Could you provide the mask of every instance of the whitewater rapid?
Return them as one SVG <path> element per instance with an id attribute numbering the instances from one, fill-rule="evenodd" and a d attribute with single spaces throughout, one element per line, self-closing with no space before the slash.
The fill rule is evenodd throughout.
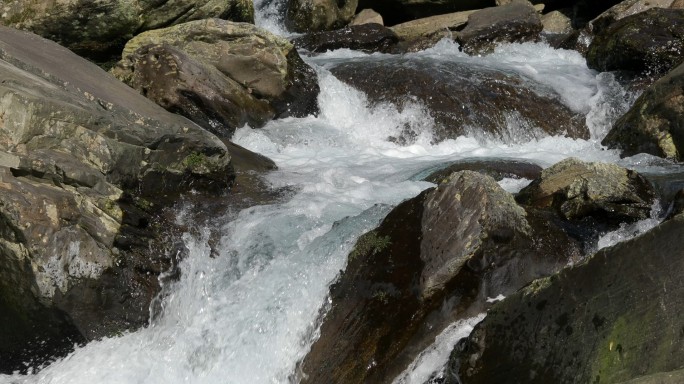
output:
<path id="1" fill-rule="evenodd" d="M 638 167 L 641 160 L 620 160 L 618 152 L 601 147 L 600 141 L 616 118 L 627 109 L 635 96 L 625 91 L 610 74 L 600 74 L 587 68 L 584 59 L 577 52 L 553 49 L 544 44 L 514 44 L 501 46 L 490 56 L 470 57 L 460 53 L 455 43 L 444 40 L 435 47 L 413 55 L 434 60 L 453 60 L 500 69 L 523 76 L 530 85 L 553 90 L 568 107 L 585 115 L 592 135 L 590 140 L 576 140 L 563 137 L 546 137 L 528 142 L 481 140 L 466 136 L 432 145 L 430 113 L 418 101 L 401 110 L 389 104 L 370 105 L 364 94 L 337 80 L 326 68 L 339 61 L 364 59 L 368 54 L 341 50 L 306 59 L 317 71 L 321 88 L 318 116 L 274 120 L 261 129 L 238 128 L 232 141 L 275 160 L 279 169 L 265 176 L 266 183 L 273 188 L 286 187 L 294 193 L 282 202 L 248 208 L 220 222 L 220 228 L 201 228 L 182 237 L 189 253 L 181 263 L 181 279 L 167 288 L 162 311 L 146 329 L 89 343 L 32 375 L 0 376 L 1 383 L 219 383 L 287 383 L 315 337 L 321 311 L 326 308 L 328 287 L 345 266 L 347 255 L 359 235 L 375 227 L 394 205 L 433 185 L 419 180 L 422 173 L 440 164 L 466 158 L 501 158 L 526 160 L 546 167 L 572 155 L 587 161 L 603 161 Z M 418 383 L 445 362 L 444 352 L 475 323 L 476 319 L 451 328 L 400 377 L 397 383 Z M 401 146 L 386 139 L 407 125 L 420 134 L 410 145 Z M 211 229 L 223 234 L 212 258 L 208 240 Z M 501 184 L 509 191 L 515 192 L 530 181 L 506 179 Z M 180 208 L 178 222 L 188 221 L 190 207 Z"/>

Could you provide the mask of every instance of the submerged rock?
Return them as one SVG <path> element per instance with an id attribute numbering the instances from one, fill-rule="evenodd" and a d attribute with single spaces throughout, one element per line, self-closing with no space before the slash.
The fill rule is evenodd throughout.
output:
<path id="1" fill-rule="evenodd" d="M 620 19 L 599 32 L 590 45 L 587 54 L 587 62 L 590 67 L 602 71 L 624 70 L 633 71 L 638 73 L 657 74 L 665 73 L 682 63 L 684 59 L 682 52 L 684 48 L 684 9 L 672 9 L 652 8 L 642 12 Z"/>
<path id="2" fill-rule="evenodd" d="M 544 170 L 539 178 L 520 191 L 516 200 L 523 204 L 539 208 L 552 208 L 566 219 L 575 220 L 590 216 L 617 223 L 625 221 L 635 221 L 649 217 L 655 194 L 649 182 L 636 172 L 609 163 L 587 163 L 575 158 L 568 158 Z"/>
<path id="3" fill-rule="evenodd" d="M 30 31 L 57 42 L 83 56 L 102 62 L 117 57 L 127 40 L 143 31 L 167 27 L 172 25 L 194 20 L 216 17 L 235 21 L 254 22 L 254 10 L 252 1 L 240 0 L 210 0 L 206 1 L 188 0 L 159 1 L 149 0 L 77 0 L 55 1 L 11 0 L 3 2 L 3 13 L 0 19 L 0 24 Z"/>
<path id="4" fill-rule="evenodd" d="M 400 204 L 385 219 L 378 228 L 362 236 L 349 256 L 349 265 L 330 290 L 332 307 L 323 320 L 320 337 L 299 367 L 302 382 L 358 383 L 391 381 L 446 327 L 454 321 L 477 314 L 487 306 L 487 298 L 510 294 L 537 276 L 543 276 L 558 270 L 579 255 L 579 244 L 537 212 L 527 212 L 490 177 L 471 171 L 462 171 L 453 174 L 438 187 Z"/>
<path id="5" fill-rule="evenodd" d="M 434 140 L 438 142 L 464 135 L 515 142 L 551 135 L 565 135 L 575 138 L 588 138 L 589 134 L 582 115 L 574 112 L 564 105 L 553 91 L 541 92 L 540 87 L 530 88 L 524 79 L 517 75 L 456 61 L 439 61 L 420 58 L 392 57 L 375 60 L 349 61 L 331 68 L 331 72 L 339 79 L 366 93 L 372 103 L 388 102 L 397 105 L 400 110 L 408 106 L 418 104 L 427 108 L 435 123 Z M 397 140 L 410 142 L 416 133 L 408 130 Z"/>
<path id="6" fill-rule="evenodd" d="M 293 43 L 299 48 L 303 48 L 309 51 L 318 53 L 343 48 L 368 52 L 389 52 L 398 41 L 397 35 L 390 29 L 375 23 L 366 23 L 366 24 L 350 26 L 337 30 L 311 33 L 294 39 Z"/>
<path id="7" fill-rule="evenodd" d="M 464 51 L 470 54 L 484 53 L 492 50 L 497 43 L 535 41 L 539 39 L 539 35 L 543 28 L 540 17 L 532 5 L 526 2 L 513 2 L 505 5 L 483 9 L 470 15 L 466 27 L 456 34 L 456 39 Z"/>
<path id="8" fill-rule="evenodd" d="M 358 0 L 288 0 L 285 21 L 286 26 L 290 29 L 296 32 L 313 32 L 337 29 L 346 25 L 351 21 L 357 10 Z"/>
<path id="9" fill-rule="evenodd" d="M 272 117 L 305 116 L 317 112 L 317 97 L 319 90 L 316 75 L 312 68 L 303 62 L 290 41 L 247 23 L 235 23 L 218 19 L 207 19 L 143 33 L 130 40 L 124 49 L 121 60 L 113 70 L 115 76 L 169 110 L 184 115 L 206 128 L 223 136 L 230 137 L 236 128 L 248 122 L 260 127 Z"/>
<path id="10" fill-rule="evenodd" d="M 452 355 L 450 365 L 452 376 L 447 382 L 469 384 L 506 382 L 545 383 L 674 383 L 681 379 L 684 356 L 681 316 L 684 305 L 684 287 L 681 277 L 684 272 L 684 259 L 681 251 L 684 246 L 684 216 L 680 215 L 636 238 L 601 250 L 584 263 L 566 269 L 551 277 L 536 281 L 495 306 L 467 339 L 461 342 Z"/>
<path id="11" fill-rule="evenodd" d="M 167 112 L 97 67 L 66 49 L 35 35 L 0 26 L 0 70 L 3 80 L 0 87 L 0 192 L 0 310 L 5 325 L 0 332 L 0 373 L 41 365 L 45 359 L 74 347 L 72 343 L 112 335 L 144 325 L 149 318 L 150 303 L 160 289 L 159 275 L 171 267 L 174 259 L 163 251 L 171 246 L 162 242 L 161 233 L 172 228 L 167 222 L 155 222 L 152 214 L 184 192 L 191 190 L 219 193 L 226 191 L 234 176 L 229 152 L 219 139 L 182 117 Z"/>
<path id="12" fill-rule="evenodd" d="M 601 143 L 611 148 L 619 148 L 623 150 L 622 155 L 629 156 L 641 153 L 646 153 L 679 161 L 684 160 L 684 63 L 660 79 L 644 92 L 637 100 L 627 113 L 618 120 Z"/>

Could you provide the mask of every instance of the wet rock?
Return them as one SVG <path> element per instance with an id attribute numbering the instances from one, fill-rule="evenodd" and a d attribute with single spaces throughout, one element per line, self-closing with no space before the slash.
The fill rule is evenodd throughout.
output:
<path id="1" fill-rule="evenodd" d="M 630 156 L 639 153 L 645 153 L 680 161 L 684 158 L 684 95 L 684 65 L 681 65 L 657 81 L 640 96 L 629 111 L 618 120 L 601 143 L 611 148 L 619 148 L 623 150 L 622 156 Z"/>
<path id="2" fill-rule="evenodd" d="M 476 12 L 469 16 L 466 27 L 456 34 L 456 39 L 464 51 L 470 54 L 484 53 L 491 50 L 497 43 L 535 41 L 539 39 L 539 35 L 542 30 L 542 25 L 539 15 L 529 2 L 513 2 L 506 5 L 484 9 Z"/>
<path id="3" fill-rule="evenodd" d="M 40 2 L 29 0 L 11 0 L 3 2 L 3 13 L 0 24 L 31 31 L 69 48 L 80 55 L 102 62 L 118 59 L 121 49 L 130 38 L 143 31 L 167 27 L 172 25 L 194 20 L 216 17 L 235 21 L 254 22 L 254 11 L 252 2 L 244 0 L 211 0 L 207 1 L 187 0 L 162 1 L 144 0 L 79 0 Z"/>
<path id="4" fill-rule="evenodd" d="M 525 205 L 540 208 L 552 208 L 567 220 L 577 220 L 590 216 L 616 223 L 634 221 L 649 217 L 655 194 L 649 182 L 636 172 L 609 163 L 587 163 L 575 158 L 568 158 L 544 170 L 539 178 L 521 190 L 517 196 L 517 201 Z"/>
<path id="5" fill-rule="evenodd" d="M 682 63 L 683 57 L 681 53 L 684 48 L 684 9 L 670 9 L 652 8 L 643 12 L 623 18 L 609 26 L 596 35 L 591 44 L 587 53 L 587 62 L 590 67 L 602 71 L 624 70 L 633 71 L 637 73 L 660 74 L 665 73 Z"/>
<path id="6" fill-rule="evenodd" d="M 135 37 L 127 43 L 122 55 L 122 59 L 113 70 L 116 77 L 137 89 L 171 111 L 181 113 L 207 128 L 229 136 L 237 126 L 249 121 L 259 126 L 272 117 L 305 116 L 317 112 L 317 96 L 319 91 L 315 71 L 303 62 L 290 42 L 252 25 L 244 23 L 235 23 L 218 19 L 206 19 L 146 32 Z M 158 69 L 167 65 L 172 75 L 168 79 Z M 220 132 L 219 123 L 229 124 Z"/>
<path id="7" fill-rule="evenodd" d="M 588 26 L 591 33 L 595 35 L 600 34 L 612 24 L 624 18 L 647 10 L 653 8 L 682 8 L 678 6 L 674 0 L 625 0 L 611 7 L 592 20 L 591 21 Z"/>
<path id="8" fill-rule="evenodd" d="M 293 42 L 297 47 L 305 49 L 309 51 L 318 53 L 336 49 L 345 48 L 367 52 L 389 52 L 398 41 L 396 34 L 390 29 L 374 23 L 350 26 L 334 31 L 317 32 L 311 33 L 295 39 Z"/>
<path id="9" fill-rule="evenodd" d="M 37 366 L 53 355 L 66 352 L 76 342 L 108 336 L 144 325 L 148 320 L 151 302 L 160 289 L 159 275 L 173 266 L 173 258 L 163 252 L 170 246 L 162 241 L 162 232 L 172 227 L 161 221 L 156 222 L 152 215 L 187 191 L 222 193 L 227 190 L 234 176 L 228 151 L 219 139 L 182 117 L 169 113 L 92 64 L 66 49 L 35 35 L 0 26 L 0 60 L 3 82 L 0 86 L 0 191 L 0 308 L 7 325 L 0 332 L 0 373 Z M 27 366 L 19 363 L 27 357 L 33 359 Z"/>
<path id="10" fill-rule="evenodd" d="M 416 57 L 394 57 L 375 60 L 349 61 L 331 68 L 331 72 L 339 79 L 366 93 L 372 103 L 388 102 L 397 105 L 400 109 L 420 103 L 429 111 L 435 123 L 434 138 L 436 142 L 465 135 L 486 139 L 490 138 L 515 142 L 551 135 L 562 134 L 577 138 L 588 138 L 588 132 L 583 117 L 563 105 L 552 90 L 542 91 L 542 87 L 530 88 L 522 78 L 515 74 L 474 66 L 465 62 L 432 60 Z M 408 128 L 398 140 L 410 142 L 416 134 Z"/>
<path id="11" fill-rule="evenodd" d="M 332 306 L 324 318 L 320 336 L 299 368 L 302 382 L 359 383 L 392 381 L 446 326 L 459 319 L 475 315 L 487 306 L 487 298 L 512 293 L 535 276 L 542 276 L 557 270 L 579 254 L 579 245 L 537 212 L 526 212 L 490 177 L 469 170 L 453 174 L 445 183 L 397 206 L 376 229 L 362 236 L 350 254 L 347 268 L 330 290 Z"/>
<path id="12" fill-rule="evenodd" d="M 681 342 L 681 312 L 684 307 L 684 285 L 681 281 L 684 265 L 681 250 L 684 245 L 684 216 L 679 215 L 637 238 L 601 250 L 584 263 L 565 269 L 556 275 L 536 281 L 495 306 L 467 339 L 460 343 L 452 355 L 450 371 L 460 376 L 460 382 L 454 376 L 446 382 L 468 384 L 509 382 L 542 383 L 634 383 L 650 383 L 681 376 L 681 363 L 684 358 L 684 346 Z"/>
<path id="13" fill-rule="evenodd" d="M 372 23 L 382 25 L 384 25 L 383 17 L 372 9 L 364 9 L 356 15 L 354 17 L 350 23 L 350 26 L 367 24 Z"/>
<path id="14" fill-rule="evenodd" d="M 394 25 L 418 19 L 444 14 L 471 10 L 475 10 L 495 6 L 494 0 L 465 0 L 451 1 L 429 0 L 359 0 L 359 9 L 372 8 L 382 14 L 386 25 Z"/>
<path id="15" fill-rule="evenodd" d="M 313 32 L 337 29 L 347 25 L 355 15 L 359 0 L 288 0 L 285 21 L 285 25 L 291 30 L 297 32 Z"/>
<path id="16" fill-rule="evenodd" d="M 423 180 L 439 184 L 447 180 L 452 173 L 464 170 L 469 170 L 485 174 L 499 181 L 505 178 L 523 178 L 532 180 L 538 178 L 542 172 L 542 168 L 535 164 L 512 159 L 476 159 L 469 159 L 461 160 L 445 166 L 440 166 L 441 169 L 433 171 L 427 176 Z"/>

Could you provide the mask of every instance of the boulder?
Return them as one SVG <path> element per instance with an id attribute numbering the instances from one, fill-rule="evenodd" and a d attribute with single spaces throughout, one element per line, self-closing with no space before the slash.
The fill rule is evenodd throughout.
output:
<path id="1" fill-rule="evenodd" d="M 382 25 L 384 25 L 383 17 L 372 9 L 363 9 L 362 11 L 355 15 L 351 22 L 350 21 L 350 26 L 367 24 L 372 23 Z"/>
<path id="2" fill-rule="evenodd" d="M 230 137 L 235 128 L 247 123 L 262 126 L 270 117 L 306 116 L 318 111 L 317 98 L 319 90 L 315 71 L 303 62 L 290 41 L 248 23 L 235 23 L 218 19 L 209 19 L 190 22 L 143 33 L 130 40 L 123 50 L 122 59 L 112 71 L 116 77 L 135 88 L 169 110 L 186 116 L 206 128 Z M 169 68 L 169 77 L 160 68 Z"/>
<path id="3" fill-rule="evenodd" d="M 488 8 L 475 12 L 469 16 L 466 27 L 456 34 L 456 39 L 464 51 L 470 54 L 484 53 L 492 50 L 497 43 L 535 41 L 539 39 L 539 35 L 543 28 L 540 17 L 532 5 L 526 2 L 514 2 L 501 6 Z"/>
<path id="4" fill-rule="evenodd" d="M 624 18 L 647 10 L 653 8 L 682 8 L 682 6 L 678 6 L 675 0 L 625 0 L 611 7 L 592 20 L 588 25 L 589 31 L 595 35 L 602 33 L 606 28 L 615 22 Z"/>
<path id="5" fill-rule="evenodd" d="M 623 150 L 622 155 L 629 156 L 639 153 L 645 153 L 680 161 L 684 159 L 684 63 L 656 82 L 641 95 L 627 113 L 618 120 L 601 143 L 611 148 L 619 148 Z"/>
<path id="6" fill-rule="evenodd" d="M 437 34 L 439 38 L 445 37 L 453 31 L 460 29 L 468 22 L 468 17 L 476 11 L 465 11 L 433 16 L 405 22 L 391 27 L 390 28 L 402 41 L 412 41 L 433 36 Z"/>
<path id="7" fill-rule="evenodd" d="M 592 41 L 587 53 L 587 62 L 590 67 L 602 71 L 624 70 L 653 75 L 666 73 L 684 61 L 681 53 L 684 48 L 684 9 L 672 9 L 652 8 L 642 12 L 620 19 L 599 32 Z"/>
<path id="8" fill-rule="evenodd" d="M 552 208 L 566 220 L 578 220 L 588 217 L 594 217 L 618 224 L 625 221 L 634 221 L 650 217 L 650 212 L 655 196 L 652 186 L 643 176 L 633 171 L 609 163 L 587 163 L 575 158 L 568 158 L 544 170 L 539 177 L 520 191 L 516 198 L 519 203 L 538 208 Z"/>
<path id="9" fill-rule="evenodd" d="M 148 321 L 151 301 L 160 290 L 159 274 L 172 268 L 174 260 L 163 251 L 173 245 L 162 242 L 161 231 L 172 231 L 173 225 L 162 220 L 155 222 L 152 216 L 182 193 L 190 191 L 221 193 L 226 191 L 234 176 L 226 146 L 216 137 L 183 117 L 169 113 L 91 63 L 58 45 L 32 34 L 0 26 L 0 71 L 4 80 L 0 87 L 0 193 L 0 312 L 5 325 L 0 332 L 0 373 L 42 365 L 45 359 L 73 348 L 73 343 L 112 335 L 142 326 Z"/>
<path id="10" fill-rule="evenodd" d="M 543 28 L 543 33 L 548 34 L 559 34 L 564 35 L 569 34 L 573 32 L 572 24 L 570 18 L 564 14 L 558 11 L 552 11 L 542 16 L 541 20 Z"/>
<path id="11" fill-rule="evenodd" d="M 390 212 L 378 228 L 360 237 L 349 257 L 347 268 L 330 289 L 331 307 L 323 319 L 319 338 L 298 368 L 303 383 L 348 383 L 391 382 L 443 329 L 456 320 L 475 315 L 488 306 L 487 298 L 510 294 L 537 276 L 542 276 L 560 269 L 579 254 L 580 245 L 536 212 L 526 212 L 491 177 L 470 171 L 461 171 L 454 174 L 442 184 L 402 203 Z"/>
<path id="12" fill-rule="evenodd" d="M 484 139 L 497 139 L 512 142 L 538 138 L 548 135 L 566 134 L 575 138 L 588 138 L 589 134 L 584 121 L 584 117 L 564 106 L 552 90 L 545 91 L 541 85 L 533 90 L 519 75 L 456 61 L 440 61 L 418 57 L 400 56 L 375 60 L 348 61 L 331 68 L 331 72 L 339 79 L 366 93 L 371 103 L 389 102 L 396 105 L 401 109 L 417 101 L 427 109 L 435 122 L 433 137 L 436 142 L 468 135 Z M 408 129 L 395 140 L 402 142 L 410 142 L 416 134 Z"/>
<path id="13" fill-rule="evenodd" d="M 345 48 L 367 52 L 389 52 L 398 42 L 398 38 L 393 31 L 379 24 L 371 23 L 359 25 L 350 26 L 334 31 L 315 32 L 296 38 L 293 42 L 297 47 L 305 49 L 309 51 L 318 53 L 336 49 Z"/>
<path id="14" fill-rule="evenodd" d="M 55 1 L 9 0 L 3 2 L 3 11 L 0 23 L 7 26 L 28 30 L 55 41 L 81 55 L 100 62 L 106 62 L 117 59 L 124 44 L 135 35 L 143 31 L 167 27 L 172 25 L 194 20 L 216 17 L 235 21 L 254 22 L 254 10 L 252 1 L 240 0 L 210 0 L 206 1 L 188 0 L 159 1 L 155 0 L 66 0 Z"/>
<path id="15" fill-rule="evenodd" d="M 684 286 L 681 277 L 684 272 L 684 260 L 681 256 L 684 245 L 684 216 L 680 215 L 636 238 L 599 251 L 584 263 L 565 269 L 556 275 L 536 281 L 495 306 L 467 339 L 459 343 L 450 360 L 451 379 L 446 382 L 468 384 L 510 382 L 539 383 L 671 383 L 680 381 L 684 351 L 681 316 L 684 305 Z"/>
<path id="16" fill-rule="evenodd" d="M 495 4 L 494 0 L 388 0 L 359 0 L 359 9 L 371 8 L 382 14 L 386 25 L 390 26 L 418 19 L 450 13 L 493 7 Z"/>
<path id="17" fill-rule="evenodd" d="M 337 29 L 346 25 L 351 21 L 357 10 L 358 0 L 288 0 L 285 21 L 287 28 L 296 32 L 313 32 Z"/>

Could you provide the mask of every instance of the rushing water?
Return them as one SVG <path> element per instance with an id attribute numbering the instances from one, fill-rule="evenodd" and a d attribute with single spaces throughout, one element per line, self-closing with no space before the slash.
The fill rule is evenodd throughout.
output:
<path id="1" fill-rule="evenodd" d="M 528 142 L 478 140 L 467 136 L 431 145 L 432 117 L 418 102 L 400 111 L 388 103 L 370 107 L 365 95 L 338 81 L 326 68 L 329 63 L 363 58 L 369 55 L 342 50 L 307 59 L 317 70 L 321 87 L 319 116 L 275 120 L 262 129 L 240 128 L 232 140 L 275 161 L 280 169 L 266 176 L 267 182 L 275 188 L 287 186 L 296 192 L 284 202 L 249 208 L 223 224 L 217 257 L 211 257 L 208 242 L 209 228 L 202 228 L 194 235 L 183 235 L 189 254 L 181 263 L 181 279 L 168 288 L 162 312 L 147 329 L 90 343 L 33 375 L 0 376 L 0 383 L 287 383 L 298 361 L 305 355 L 316 335 L 317 319 L 325 306 L 328 286 L 345 266 L 347 254 L 359 235 L 375 226 L 393 206 L 431 186 L 416 176 L 438 164 L 464 158 L 505 158 L 524 159 L 547 166 L 572 155 L 590 161 L 620 162 L 618 153 L 601 147 L 599 143 L 614 119 L 634 100 L 607 74 L 599 74 L 587 68 L 584 59 L 576 52 L 556 50 L 542 44 L 504 45 L 486 57 L 469 57 L 459 52 L 455 43 L 443 41 L 433 48 L 413 55 L 434 60 L 459 60 L 474 65 L 488 66 L 524 76 L 532 87 L 542 86 L 553 90 L 567 106 L 586 115 L 592 136 L 590 140 L 575 140 L 562 137 L 547 137 Z M 452 344 L 478 320 L 472 319 L 452 326 L 397 379 L 397 383 L 419 383 L 440 369 Z M 421 133 L 413 144 L 401 146 L 386 139 L 407 125 Z M 501 184 L 509 191 L 518 191 L 528 181 L 505 179 Z M 257 4 L 267 12 L 278 13 L 277 4 Z M 181 211 L 178 221 L 187 220 Z M 374 60 L 382 60 L 382 55 L 373 55 Z"/>

